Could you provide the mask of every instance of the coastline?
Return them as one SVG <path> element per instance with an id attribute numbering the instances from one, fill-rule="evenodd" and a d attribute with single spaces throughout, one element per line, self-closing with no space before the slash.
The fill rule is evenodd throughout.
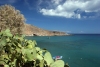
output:
<path id="1" fill-rule="evenodd" d="M 23 32 L 24 35 L 29 36 L 66 36 L 71 35 L 66 33 L 67 32 L 57 31 L 53 31 L 47 30 L 40 28 L 37 27 L 29 24 L 25 24 L 25 28 Z"/>
<path id="2" fill-rule="evenodd" d="M 27 36 L 71 36 L 71 34 L 67 34 L 61 35 L 46 35 L 48 34 L 44 35 L 36 35 L 30 34 L 28 35 L 24 35 Z"/>

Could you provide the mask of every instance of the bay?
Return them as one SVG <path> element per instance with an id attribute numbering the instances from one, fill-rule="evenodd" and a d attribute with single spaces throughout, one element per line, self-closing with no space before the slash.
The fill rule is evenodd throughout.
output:
<path id="1" fill-rule="evenodd" d="M 100 35 L 98 34 L 83 34 L 79 35 L 65 36 L 49 36 L 51 37 L 45 36 L 28 36 L 24 38 L 31 40 L 36 40 L 37 44 L 39 45 L 36 45 L 42 48 L 46 48 L 47 50 L 51 52 L 53 58 L 53 56 L 63 56 L 62 60 L 64 60 L 64 62 L 69 64 L 70 67 L 100 67 Z"/>

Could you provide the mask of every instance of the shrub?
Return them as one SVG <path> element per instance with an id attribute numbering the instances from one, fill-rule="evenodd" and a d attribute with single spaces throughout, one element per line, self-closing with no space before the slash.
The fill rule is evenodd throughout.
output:
<path id="1" fill-rule="evenodd" d="M 51 54 L 48 50 L 44 49 L 42 49 L 39 47 L 37 47 L 37 44 L 35 40 L 29 40 L 25 39 L 22 37 L 20 37 L 16 35 L 12 35 L 9 29 L 8 29 L 4 31 L 1 31 L 0 34 L 0 67 L 2 66 L 3 67 L 69 67 L 68 64 L 65 66 L 64 65 L 64 61 L 62 60 L 58 60 L 54 61 Z"/>
<path id="2" fill-rule="evenodd" d="M 25 22 L 24 24 L 25 20 L 24 16 L 20 13 L 20 11 L 15 9 L 13 6 L 9 5 L 4 5 L 0 6 L 0 31 L 4 30 L 8 28 L 10 29 L 12 34 L 22 34 L 24 28 L 23 28 L 25 25 L 24 26 Z"/>

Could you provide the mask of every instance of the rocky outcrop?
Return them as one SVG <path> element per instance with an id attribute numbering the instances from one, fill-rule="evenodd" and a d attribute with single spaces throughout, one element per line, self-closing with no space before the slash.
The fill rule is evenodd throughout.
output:
<path id="1" fill-rule="evenodd" d="M 54 31 L 50 31 L 39 28 L 35 26 L 29 24 L 25 24 L 25 29 L 24 30 L 26 31 L 22 32 L 27 36 L 58 36 L 69 35 L 64 32 Z"/>

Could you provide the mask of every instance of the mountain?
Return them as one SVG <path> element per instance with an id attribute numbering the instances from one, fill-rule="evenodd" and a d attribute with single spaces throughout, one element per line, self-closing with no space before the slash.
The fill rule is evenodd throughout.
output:
<path id="1" fill-rule="evenodd" d="M 25 34 L 27 36 L 60 36 L 69 35 L 65 33 L 66 32 L 54 31 L 50 31 L 39 28 L 35 26 L 29 24 L 25 24 L 25 29 L 23 30 L 26 30 L 22 33 Z"/>

